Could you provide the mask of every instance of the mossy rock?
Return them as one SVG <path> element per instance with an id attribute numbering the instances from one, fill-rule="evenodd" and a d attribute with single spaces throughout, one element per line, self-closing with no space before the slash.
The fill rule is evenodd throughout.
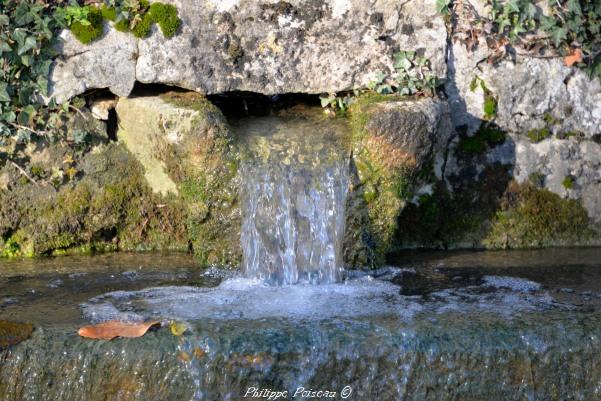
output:
<path id="1" fill-rule="evenodd" d="M 153 193 L 144 180 L 142 165 L 121 145 L 112 143 L 93 147 L 87 151 L 74 152 L 61 144 L 51 145 L 47 148 L 50 155 L 46 163 L 53 165 L 61 165 L 68 154 L 72 164 L 78 169 L 78 175 L 54 187 L 47 181 L 42 186 L 31 183 L 17 184 L 9 190 L 0 192 L 0 212 L 3 222 L 0 233 L 3 239 L 0 251 L 6 257 L 31 256 L 71 253 L 85 253 L 104 250 L 188 250 L 188 244 L 185 227 L 186 214 L 182 204 L 174 196 L 163 196 Z"/>
<path id="2" fill-rule="evenodd" d="M 347 227 L 345 239 L 345 264 L 353 266 L 377 266 L 385 263 L 385 257 L 394 247 L 394 236 L 398 229 L 397 220 L 411 195 L 414 181 L 431 157 L 434 140 L 443 112 L 440 104 L 430 99 L 420 99 L 402 98 L 398 96 L 369 95 L 358 99 L 350 108 L 348 112 L 353 134 L 352 183 L 347 206 Z"/>
<path id="3" fill-rule="evenodd" d="M 238 201 L 239 180 L 237 167 L 238 157 L 236 145 L 221 111 L 205 98 L 195 93 L 173 92 L 157 97 L 121 99 L 117 107 L 121 128 L 117 136 L 137 155 L 147 171 L 160 166 L 162 175 L 168 178 L 176 188 L 178 196 L 186 208 L 186 220 L 187 234 L 193 251 L 202 265 L 215 265 L 238 266 L 241 260 L 240 235 L 241 219 Z M 151 187 L 156 187 L 151 181 Z"/>
<path id="4" fill-rule="evenodd" d="M 545 189 L 540 189 L 528 184 L 519 185 L 514 182 L 509 187 L 500 209 L 493 220 L 491 229 L 484 242 L 487 247 L 496 248 L 533 248 L 555 246 L 563 246 L 586 245 L 598 235 L 593 229 L 586 210 L 578 200 L 566 199 Z"/>

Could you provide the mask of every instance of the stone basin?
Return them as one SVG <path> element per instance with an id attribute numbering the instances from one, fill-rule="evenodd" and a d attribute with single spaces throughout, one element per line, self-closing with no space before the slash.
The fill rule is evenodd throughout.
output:
<path id="1" fill-rule="evenodd" d="M 310 399 L 336 392 L 334 400 L 348 394 L 352 400 L 394 399 L 413 400 L 591 400 L 599 398 L 601 335 L 601 249 L 580 250 L 405 254 L 397 257 L 394 266 L 367 272 L 347 271 L 344 283 L 319 286 L 268 287 L 215 269 L 200 272 L 186 255 L 108 255 L 89 258 L 71 257 L 23 262 L 3 261 L 0 270 L 0 319 L 32 322 L 36 328 L 30 339 L 0 352 L 0 400 L 223 400 L 266 399 L 260 391 L 288 392 L 278 399 Z M 183 336 L 174 336 L 167 327 L 155 328 L 141 338 L 100 341 L 81 338 L 75 332 L 81 325 L 128 315 L 130 319 L 155 317 L 162 321 L 177 320 L 188 326 Z"/>

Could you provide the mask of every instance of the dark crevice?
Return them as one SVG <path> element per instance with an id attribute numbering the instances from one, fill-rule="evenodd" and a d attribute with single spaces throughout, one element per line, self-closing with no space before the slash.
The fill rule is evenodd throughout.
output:
<path id="1" fill-rule="evenodd" d="M 113 108 L 108 111 L 107 130 L 107 134 L 110 141 L 116 141 L 118 140 L 117 136 L 118 126 L 118 117 L 115 108 Z"/>
<path id="2" fill-rule="evenodd" d="M 137 97 L 154 96 L 162 94 L 169 92 L 191 92 L 190 90 L 184 89 L 180 87 L 163 84 L 147 84 L 136 82 L 129 96 L 130 97 Z"/>
<path id="3" fill-rule="evenodd" d="M 299 105 L 312 106 L 319 106 L 320 102 L 319 95 L 298 93 L 291 93 L 272 95 L 266 95 L 254 92 L 235 91 L 212 95 L 208 95 L 207 99 L 217 106 L 228 119 L 236 119 L 251 116 L 266 116 L 291 107 Z M 192 91 L 178 87 L 161 84 L 144 84 L 137 82 L 129 97 L 137 97 L 154 96 L 170 92 L 178 92 L 183 93 Z"/>
<path id="4" fill-rule="evenodd" d="M 219 108 L 228 119 L 232 119 L 241 118 L 249 116 L 266 116 L 288 108 L 300 105 L 309 106 L 320 106 L 320 101 L 318 95 L 295 93 L 282 94 L 269 96 L 251 92 L 230 92 L 222 94 L 208 96 L 208 99 Z"/>

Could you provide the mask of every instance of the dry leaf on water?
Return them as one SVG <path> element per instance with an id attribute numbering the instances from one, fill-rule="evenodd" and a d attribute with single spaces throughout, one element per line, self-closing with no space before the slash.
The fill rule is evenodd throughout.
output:
<path id="1" fill-rule="evenodd" d="M 180 336 L 184 334 L 186 332 L 187 328 L 186 324 L 182 322 L 174 321 L 170 321 L 169 325 L 171 332 L 174 336 Z"/>
<path id="2" fill-rule="evenodd" d="M 9 322 L 9 321 L 0 320 L 0 349 L 7 347 L 11 345 L 15 345 L 29 338 L 33 331 L 33 325 L 26 323 Z"/>
<path id="3" fill-rule="evenodd" d="M 159 321 L 139 322 L 134 323 L 117 321 L 109 321 L 94 325 L 81 327 L 78 331 L 78 334 L 83 337 L 94 339 L 110 340 L 117 337 L 135 338 L 143 336 L 151 327 L 161 323 Z"/>
<path id="4" fill-rule="evenodd" d="M 569 67 L 574 65 L 575 64 L 582 62 L 582 53 L 581 49 L 577 48 L 572 51 L 572 53 L 564 58 L 565 64 Z"/>

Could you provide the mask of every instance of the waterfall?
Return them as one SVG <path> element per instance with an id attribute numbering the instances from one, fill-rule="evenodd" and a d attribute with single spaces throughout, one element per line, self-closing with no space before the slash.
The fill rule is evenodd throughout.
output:
<path id="1" fill-rule="evenodd" d="M 241 166 L 243 184 L 241 193 L 243 220 L 241 234 L 241 242 L 243 253 L 243 270 L 248 277 L 257 278 L 270 284 L 319 283 L 331 283 L 337 281 L 342 267 L 342 241 L 344 233 L 344 210 L 348 185 L 348 130 L 342 121 L 306 116 L 289 117 L 265 117 L 245 120 L 238 125 L 240 136 L 246 145 L 246 153 Z"/>

